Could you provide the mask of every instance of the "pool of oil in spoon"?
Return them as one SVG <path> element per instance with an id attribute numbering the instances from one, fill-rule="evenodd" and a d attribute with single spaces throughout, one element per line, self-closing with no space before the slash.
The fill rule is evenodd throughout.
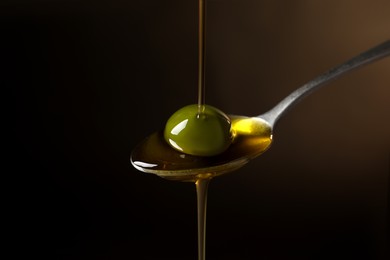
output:
<path id="1" fill-rule="evenodd" d="M 268 149 L 272 141 L 272 130 L 269 124 L 265 121 L 256 117 L 230 116 L 232 125 L 233 141 L 230 147 L 223 153 L 219 155 L 210 157 L 205 157 L 188 155 L 175 150 L 168 145 L 163 136 L 163 131 L 156 132 L 149 136 L 134 149 L 131 156 L 131 161 L 136 168 L 141 171 L 154 174 L 167 179 L 182 181 L 195 181 L 201 178 L 209 178 L 229 172 L 241 167 L 251 159 L 259 155 Z"/>

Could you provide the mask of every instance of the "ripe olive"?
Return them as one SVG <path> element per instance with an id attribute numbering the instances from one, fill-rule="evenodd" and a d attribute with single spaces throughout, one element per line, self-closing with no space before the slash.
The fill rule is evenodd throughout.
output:
<path id="1" fill-rule="evenodd" d="M 196 104 L 192 104 L 184 107 L 175 112 L 167 121 L 164 132 L 164 138 L 173 148 L 187 154 L 199 156 L 212 156 L 217 155 L 223 152 L 228 148 L 232 141 L 231 130 L 231 122 L 227 115 L 215 107 L 208 105 L 204 105 L 200 107 Z"/>

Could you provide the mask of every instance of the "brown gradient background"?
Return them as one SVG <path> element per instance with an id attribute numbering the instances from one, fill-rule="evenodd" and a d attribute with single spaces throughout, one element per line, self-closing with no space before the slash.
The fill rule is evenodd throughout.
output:
<path id="1" fill-rule="evenodd" d="M 1 1 L 1 55 L 4 114 L 3 137 L 5 156 L 4 177 L 6 227 L 12 229 L 6 240 L 16 246 L 11 253 L 17 260 L 22 253 L 38 259 L 193 259 L 197 258 L 196 203 L 194 184 L 172 182 L 138 172 L 130 165 L 129 156 L 133 147 L 148 134 L 162 128 L 168 116 L 181 106 L 196 102 L 197 72 L 197 0 L 27 1 Z M 390 142 L 390 59 L 386 58 L 345 76 L 308 97 L 281 119 L 274 132 L 274 143 L 270 150 L 238 171 L 214 180 L 210 183 L 207 226 L 207 259 L 385 259 L 388 231 L 389 146 Z M 265 112 L 293 90 L 328 69 L 373 46 L 390 38 L 390 0 L 287 1 L 209 0 L 208 4 L 207 45 L 206 102 L 233 114 L 256 115 Z"/>

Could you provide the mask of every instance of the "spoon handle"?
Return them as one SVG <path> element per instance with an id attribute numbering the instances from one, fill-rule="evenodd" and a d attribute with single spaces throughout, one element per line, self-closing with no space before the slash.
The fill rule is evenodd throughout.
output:
<path id="1" fill-rule="evenodd" d="M 257 116 L 265 120 L 273 127 L 278 119 L 289 109 L 296 104 L 305 97 L 327 83 L 339 77 L 347 72 L 351 71 L 362 66 L 373 62 L 390 55 L 390 39 L 364 52 L 341 64 L 316 77 L 291 93 L 273 108 L 264 114 Z"/>

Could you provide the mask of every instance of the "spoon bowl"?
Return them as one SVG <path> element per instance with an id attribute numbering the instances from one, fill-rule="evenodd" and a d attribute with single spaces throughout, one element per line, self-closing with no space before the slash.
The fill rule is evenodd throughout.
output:
<path id="1" fill-rule="evenodd" d="M 200 178 L 209 178 L 233 171 L 245 165 L 251 159 L 261 154 L 270 147 L 272 140 L 272 128 L 266 121 L 258 117 L 247 117 L 230 115 L 233 132 L 233 141 L 229 148 L 221 154 L 211 157 L 195 156 L 186 154 L 173 149 L 168 145 L 163 136 L 162 132 L 156 132 L 149 136 L 134 149 L 131 156 L 131 161 L 134 167 L 139 170 L 147 173 L 151 173 L 167 179 L 185 181 L 195 181 Z"/>
<path id="2" fill-rule="evenodd" d="M 142 172 L 154 174 L 166 179 L 180 181 L 190 181 L 195 182 L 200 179 L 209 179 L 238 169 L 245 165 L 252 159 L 260 155 L 271 147 L 273 132 L 276 124 L 282 115 L 305 97 L 326 84 L 350 71 L 379 60 L 390 55 L 390 41 L 386 41 L 374 47 L 333 68 L 310 81 L 294 91 L 270 110 L 263 114 L 253 117 L 234 115 L 229 115 L 233 134 L 233 141 L 229 148 L 224 152 L 218 155 L 209 157 L 195 156 L 189 155 L 175 150 L 168 145 L 164 139 L 162 131 L 153 133 L 138 145 L 132 152 L 130 159 L 133 166 Z"/>

